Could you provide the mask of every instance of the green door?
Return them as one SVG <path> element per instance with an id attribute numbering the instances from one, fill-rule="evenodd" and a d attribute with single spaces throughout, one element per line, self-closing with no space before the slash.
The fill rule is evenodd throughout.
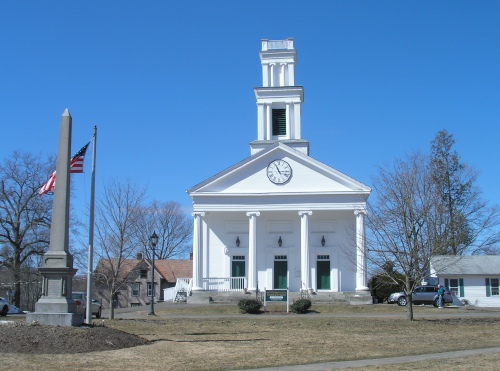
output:
<path id="1" fill-rule="evenodd" d="M 288 287 L 287 276 L 287 261 L 275 261 L 274 264 L 274 289 L 287 289 Z"/>
<path id="2" fill-rule="evenodd" d="M 232 261 L 232 269 L 231 276 L 234 277 L 245 277 L 245 261 Z M 243 284 L 242 282 L 241 285 L 231 281 L 231 289 L 239 289 L 243 289 Z M 240 287 L 238 286 L 242 286 L 242 287 Z"/>
<path id="3" fill-rule="evenodd" d="M 330 288 L 330 261 L 317 261 L 317 289 L 320 290 L 329 290 Z"/>

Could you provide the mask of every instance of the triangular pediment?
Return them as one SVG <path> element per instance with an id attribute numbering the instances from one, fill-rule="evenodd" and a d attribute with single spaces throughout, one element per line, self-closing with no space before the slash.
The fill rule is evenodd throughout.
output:
<path id="1" fill-rule="evenodd" d="M 252 195 L 297 194 L 363 194 L 368 195 L 371 191 L 369 187 L 295 149 L 280 142 L 276 143 L 191 188 L 186 192 L 192 197 L 198 195 Z M 291 176 L 287 181 L 281 184 L 274 183 L 268 178 L 267 167 L 275 160 L 284 160 L 291 166 Z"/>

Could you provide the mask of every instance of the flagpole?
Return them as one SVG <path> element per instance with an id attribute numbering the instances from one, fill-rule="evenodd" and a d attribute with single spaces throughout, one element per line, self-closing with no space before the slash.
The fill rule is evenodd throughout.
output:
<path id="1" fill-rule="evenodd" d="M 95 193 L 95 170 L 96 152 L 97 128 L 98 127 L 94 126 L 93 137 L 92 139 L 93 143 L 92 163 L 91 184 L 90 203 L 89 222 L 89 232 L 88 255 L 87 287 L 87 294 L 86 317 L 85 321 L 88 325 L 92 323 L 92 310 L 93 288 L 93 251 L 94 229 L 94 215 Z"/>

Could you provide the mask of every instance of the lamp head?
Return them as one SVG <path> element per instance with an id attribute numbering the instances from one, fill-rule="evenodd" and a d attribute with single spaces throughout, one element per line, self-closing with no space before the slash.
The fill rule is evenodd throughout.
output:
<path id="1" fill-rule="evenodd" d="M 155 232 L 155 230 L 152 235 L 150 237 L 150 242 L 152 247 L 155 248 L 158 242 L 158 237 Z"/>

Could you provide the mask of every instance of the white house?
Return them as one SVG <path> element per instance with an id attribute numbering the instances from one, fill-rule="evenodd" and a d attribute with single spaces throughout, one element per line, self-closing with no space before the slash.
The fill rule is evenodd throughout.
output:
<path id="1" fill-rule="evenodd" d="M 250 142 L 250 157 L 228 168 L 187 190 L 193 201 L 194 231 L 193 236 L 193 290 L 289 289 L 296 292 L 301 291 L 367 293 L 364 220 L 367 199 L 371 191 L 369 187 L 309 156 L 309 142 L 301 137 L 301 110 L 304 99 L 302 86 L 295 85 L 295 68 L 297 57 L 293 39 L 275 41 L 263 40 L 260 55 L 262 70 L 262 86 L 254 89 L 257 107 L 257 140 Z"/>
<path id="2" fill-rule="evenodd" d="M 471 304 L 483 307 L 500 307 L 499 283 L 500 275 L 500 256 L 436 256 L 431 258 L 431 277 L 436 277 L 439 283 L 444 285 L 451 291 L 453 295 L 466 300 Z"/>

